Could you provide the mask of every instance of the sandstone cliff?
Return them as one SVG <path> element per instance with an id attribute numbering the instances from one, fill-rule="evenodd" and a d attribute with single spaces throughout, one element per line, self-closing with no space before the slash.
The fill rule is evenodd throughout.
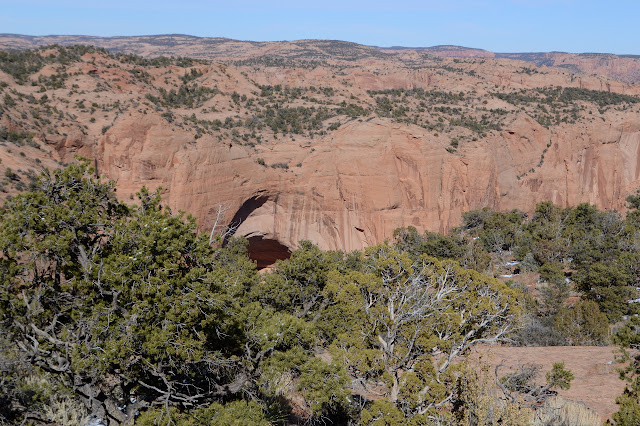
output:
<path id="1" fill-rule="evenodd" d="M 640 87 L 601 77 L 578 75 L 542 67 L 533 73 L 523 72 L 531 64 L 503 59 L 447 59 L 412 57 L 422 65 L 417 67 L 377 59 L 347 66 L 304 62 L 274 63 L 263 60 L 236 64 L 200 63 L 178 64 L 134 63 L 98 52 L 87 52 L 67 66 L 64 87 L 54 88 L 42 83 L 61 73 L 58 65 L 47 65 L 29 77 L 36 85 L 18 84 L 12 75 L 0 73 L 5 99 L 0 122 L 4 128 L 28 132 L 36 146 L 0 144 L 1 166 L 19 170 L 18 178 L 43 165 L 72 161 L 75 153 L 95 160 L 98 171 L 117 181 L 119 195 L 127 200 L 144 185 L 154 189 L 161 186 L 165 202 L 174 209 L 182 209 L 196 216 L 202 229 L 210 232 L 219 210 L 224 210 L 223 221 L 250 240 L 252 255 L 263 267 L 284 256 L 302 239 L 309 239 L 325 249 L 356 250 L 391 238 L 395 228 L 407 226 L 444 232 L 459 224 L 462 212 L 485 207 L 531 211 L 537 202 L 547 200 L 566 206 L 588 201 L 603 209 L 624 209 L 624 197 L 640 185 Z"/>

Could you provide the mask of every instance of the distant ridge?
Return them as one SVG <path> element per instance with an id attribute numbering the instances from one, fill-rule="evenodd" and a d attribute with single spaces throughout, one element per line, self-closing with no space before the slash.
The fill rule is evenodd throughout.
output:
<path id="1" fill-rule="evenodd" d="M 395 46 L 388 47 L 368 46 L 346 41 L 334 40 L 304 40 L 264 42 L 235 40 L 223 37 L 201 37 L 183 34 L 169 34 L 107 37 L 80 35 L 53 35 L 39 36 L 2 33 L 0 37 L 0 50 L 18 50 L 31 49 L 53 44 L 65 46 L 77 44 L 90 44 L 115 52 L 136 54 L 146 57 L 169 56 L 185 56 L 202 59 L 221 61 L 251 60 L 259 57 L 278 58 L 289 60 L 334 61 L 376 60 L 383 59 L 410 63 L 414 60 L 410 56 L 415 54 L 459 58 L 488 58 L 516 60 L 529 62 L 539 67 L 543 66 L 560 68 L 571 73 L 595 74 L 629 83 L 640 83 L 640 55 L 631 54 L 619 55 L 608 53 L 574 53 L 554 51 L 550 52 L 492 52 L 487 50 L 454 45 L 440 45 L 428 47 L 417 47 Z"/>
<path id="2" fill-rule="evenodd" d="M 112 40 L 160 40 L 172 37 L 208 42 L 215 41 L 259 44 L 282 43 L 315 42 L 336 42 L 345 43 L 382 50 L 400 50 L 431 51 L 435 52 L 442 51 L 465 51 L 488 52 L 493 54 L 497 57 L 511 58 L 515 56 L 522 56 L 560 54 L 566 54 L 584 56 L 611 56 L 627 58 L 640 58 L 640 54 L 616 54 L 604 52 L 590 52 L 574 53 L 562 51 L 538 52 L 492 52 L 485 49 L 456 45 L 412 46 L 374 46 L 362 45 L 354 42 L 331 39 L 305 39 L 285 41 L 263 41 L 241 40 L 224 37 L 205 37 L 176 33 L 127 36 L 109 36 L 73 35 L 30 35 L 10 33 L 0 33 L 0 47 L 5 48 L 13 43 L 11 39 L 19 39 L 32 41 L 35 47 L 46 45 L 56 40 L 65 40 L 65 44 L 76 40 L 81 43 L 87 40 L 94 40 L 100 42 Z"/>

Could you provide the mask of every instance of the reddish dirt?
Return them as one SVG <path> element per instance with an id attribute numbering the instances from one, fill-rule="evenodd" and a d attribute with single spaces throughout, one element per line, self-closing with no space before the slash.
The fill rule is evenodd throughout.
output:
<path id="1" fill-rule="evenodd" d="M 500 376 L 508 373 L 508 367 L 520 364 L 534 363 L 542 366 L 542 373 L 538 380 L 544 380 L 544 374 L 552 368 L 553 363 L 564 362 L 567 369 L 571 370 L 575 377 L 569 390 L 558 390 L 559 395 L 576 402 L 582 402 L 601 416 L 603 421 L 611 416 L 617 409 L 615 402 L 616 397 L 621 394 L 624 388 L 624 382 L 620 380 L 616 369 L 621 365 L 614 361 L 616 347 L 559 346 L 555 347 L 503 347 L 493 346 L 481 349 L 489 352 L 492 368 L 502 362 L 506 366 L 498 371 Z"/>

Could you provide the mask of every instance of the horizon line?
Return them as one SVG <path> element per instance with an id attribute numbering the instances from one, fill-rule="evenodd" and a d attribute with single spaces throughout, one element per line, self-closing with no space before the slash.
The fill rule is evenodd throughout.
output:
<path id="1" fill-rule="evenodd" d="M 640 58 L 640 54 L 627 53 L 623 54 L 604 52 L 584 51 L 586 52 L 571 52 L 559 50 L 551 50 L 498 52 L 482 48 L 451 44 L 442 44 L 430 46 L 407 46 L 399 45 L 385 46 L 364 44 L 347 40 L 335 39 L 311 39 L 265 40 L 260 41 L 256 40 L 240 39 L 236 39 L 223 36 L 202 36 L 180 33 L 145 34 L 131 35 L 113 35 L 109 36 L 82 34 L 54 34 L 38 35 L 14 33 L 0 33 L 0 37 L 6 37 L 11 36 L 33 38 L 62 37 L 84 37 L 100 39 L 132 38 L 149 37 L 170 37 L 174 36 L 187 37 L 197 39 L 216 39 L 250 43 L 274 43 L 312 41 L 338 41 L 383 50 L 423 50 L 439 48 L 454 48 L 491 53 L 499 55 L 516 54 L 542 54 L 553 53 L 583 55 L 611 55 L 621 57 L 636 57 Z"/>

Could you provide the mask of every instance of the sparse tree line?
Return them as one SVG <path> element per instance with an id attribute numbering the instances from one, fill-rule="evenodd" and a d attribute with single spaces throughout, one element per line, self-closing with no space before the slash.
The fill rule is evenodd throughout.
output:
<path id="1" fill-rule="evenodd" d="M 29 50 L 17 51 L 0 51 L 0 69 L 14 77 L 19 84 L 25 84 L 31 75 L 39 71 L 47 64 L 64 66 L 81 60 L 82 56 L 88 53 L 97 53 L 116 60 L 123 64 L 130 64 L 149 67 L 157 67 L 173 65 L 186 68 L 199 64 L 206 64 L 208 61 L 182 57 L 159 57 L 147 59 L 135 54 L 111 53 L 105 49 L 89 45 L 74 45 L 70 46 L 52 45 Z M 57 53 L 44 54 L 51 49 Z"/>
<path id="2" fill-rule="evenodd" d="M 483 249 L 491 253 L 493 261 L 515 260 L 521 273 L 538 272 L 541 285 L 535 301 L 536 314 L 542 323 L 552 324 L 560 344 L 607 344 L 607 330 L 601 325 L 608 321 L 611 325 L 639 313 L 637 283 L 640 276 L 640 214 L 636 194 L 628 197 L 630 210 L 624 219 L 617 211 L 599 211 L 595 206 L 584 203 L 575 207 L 561 208 L 549 202 L 539 203 L 530 219 L 520 211 L 494 212 L 487 209 L 469 212 L 464 215 L 462 227 L 456 230 L 449 238 L 460 241 L 471 236 L 477 238 Z M 567 308 L 567 300 L 571 294 L 581 298 L 572 310 Z M 527 341 L 527 336 L 523 335 L 523 344 L 536 343 Z M 576 329 L 582 327 L 582 335 Z"/>

